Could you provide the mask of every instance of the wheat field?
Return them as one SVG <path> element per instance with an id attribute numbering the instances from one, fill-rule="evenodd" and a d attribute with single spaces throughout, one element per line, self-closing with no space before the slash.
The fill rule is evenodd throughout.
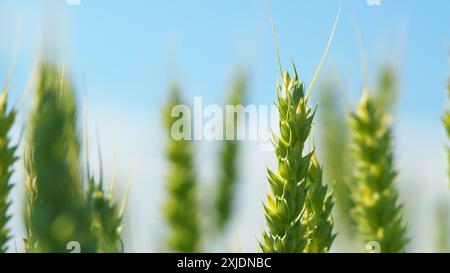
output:
<path id="1" fill-rule="evenodd" d="M 448 252 L 450 248 L 450 82 L 449 55 L 445 43 L 450 37 L 446 24 L 450 23 L 445 11 L 450 5 L 442 2 L 431 8 L 419 0 L 408 6 L 404 1 L 373 7 L 364 2 L 340 4 L 338 0 L 265 3 L 260 1 L 195 4 L 180 3 L 179 10 L 168 4 L 156 4 L 152 7 L 145 1 L 112 6 L 101 0 L 94 3 L 82 1 L 80 5 L 39 1 L 28 6 L 9 1 L 0 4 L 0 189 L 0 253 L 25 253 L 228 252 L 295 253 L 375 252 L 390 253 L 421 252 Z M 427 31 L 417 27 L 428 19 L 435 29 Z M 402 20 L 410 20 L 409 30 L 403 29 Z M 420 17 L 422 8 L 430 11 L 426 18 Z M 121 22 L 112 19 L 120 15 L 128 20 Z M 306 16 L 298 19 L 298 10 Z"/>

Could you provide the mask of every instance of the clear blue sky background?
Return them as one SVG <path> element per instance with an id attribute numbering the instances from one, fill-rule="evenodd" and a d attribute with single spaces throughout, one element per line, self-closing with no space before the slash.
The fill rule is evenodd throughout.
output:
<path id="1" fill-rule="evenodd" d="M 245 65 L 252 77 L 251 103 L 270 103 L 274 96 L 274 80 L 277 75 L 276 62 L 265 0 L 231 1 L 127 1 L 81 0 L 81 6 L 68 6 L 65 0 L 51 1 L 29 1 L 3 0 L 0 4 L 1 25 L 0 30 L 0 75 L 5 75 L 18 36 L 20 40 L 14 80 L 17 93 L 23 87 L 31 66 L 36 58 L 41 41 L 56 40 L 60 60 L 66 50 L 70 67 L 77 80 L 85 77 L 88 90 L 95 90 L 92 100 L 99 103 L 108 103 L 147 108 L 152 108 L 163 99 L 171 76 L 176 75 L 185 89 L 186 97 L 201 95 L 212 102 L 220 101 L 234 69 Z M 368 54 L 372 73 L 386 60 L 402 58 L 403 94 L 400 111 L 420 118 L 434 116 L 441 110 L 444 103 L 444 76 L 448 69 L 446 44 L 450 38 L 450 2 L 445 0 L 426 1 L 422 0 L 382 0 L 381 7 L 371 7 L 363 0 L 323 0 L 319 1 L 272 1 L 273 16 L 277 27 L 282 60 L 288 66 L 290 57 L 294 58 L 306 83 L 310 80 L 326 43 L 337 9 L 342 6 L 342 16 L 328 60 L 327 65 L 340 69 L 343 80 L 355 89 L 359 86 L 360 59 L 355 27 L 360 29 L 365 50 Z M 19 36 L 16 30 L 18 21 L 22 21 L 22 30 Z"/>
<path id="2" fill-rule="evenodd" d="M 51 48 L 54 56 L 62 62 L 66 54 L 70 72 L 79 91 L 80 101 L 85 86 L 91 121 L 99 124 L 103 147 L 114 146 L 111 139 L 114 131 L 110 127 L 117 126 L 122 137 L 114 147 L 119 149 L 121 169 L 126 175 L 138 154 L 142 153 L 142 165 L 136 174 L 130 204 L 130 218 L 134 225 L 131 232 L 135 234 L 133 250 L 147 251 L 159 249 L 146 241 L 161 237 L 157 227 L 163 222 L 160 215 L 164 176 L 163 139 L 160 124 L 161 103 L 167 98 L 169 82 L 176 77 L 181 84 L 186 102 L 192 103 L 193 96 L 203 96 L 205 103 L 222 103 L 234 71 L 245 66 L 251 78 L 249 103 L 270 105 L 275 97 L 275 81 L 278 73 L 266 0 L 213 1 L 81 0 L 81 6 L 68 6 L 65 0 L 31 1 L 20 0 L 0 0 L 0 86 L 4 81 L 14 55 L 16 60 L 11 88 L 12 101 L 18 105 L 22 122 L 26 116 L 26 103 L 21 103 L 21 95 L 27 101 L 30 97 L 29 78 L 42 46 Z M 288 66 L 292 57 L 300 71 L 301 78 L 307 83 L 311 80 L 329 36 L 337 10 L 341 7 L 342 13 L 335 37 L 320 79 L 324 80 L 338 70 L 346 88 L 346 96 L 354 102 L 359 94 L 361 60 L 359 43 L 368 55 L 369 70 L 373 76 L 378 68 L 388 62 L 401 62 L 401 93 L 397 125 L 397 162 L 401 170 L 399 179 L 402 196 L 412 202 L 406 202 L 406 209 L 413 211 L 411 231 L 414 235 L 411 250 L 432 250 L 428 239 L 419 234 L 428 234 L 433 225 L 431 207 L 435 204 L 436 192 L 446 192 L 445 137 L 440 120 L 446 101 L 445 78 L 449 71 L 447 44 L 450 40 L 450 0 L 381 0 L 382 5 L 378 7 L 369 6 L 365 0 L 304 0 L 300 1 L 272 0 L 271 4 L 277 31 L 283 65 Z M 274 163 L 272 154 L 262 154 L 250 145 L 245 149 L 243 195 L 246 201 L 238 218 L 242 250 L 255 251 L 260 227 L 260 201 L 265 192 L 265 167 Z M 22 228 L 20 204 L 22 180 L 16 178 L 13 227 Z M 214 154 L 202 158 L 205 167 L 202 171 L 210 172 Z M 113 156 L 106 148 L 105 161 Z M 16 234 L 16 242 L 20 245 L 20 235 Z M 362 39 L 358 42 L 358 31 Z"/>

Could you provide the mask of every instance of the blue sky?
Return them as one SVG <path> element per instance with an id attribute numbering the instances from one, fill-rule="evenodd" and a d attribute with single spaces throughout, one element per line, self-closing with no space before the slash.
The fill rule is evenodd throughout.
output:
<path id="1" fill-rule="evenodd" d="M 0 72 L 5 75 L 19 35 L 19 47 L 14 79 L 17 92 L 23 87 L 42 41 L 56 41 L 56 55 L 61 61 L 66 51 L 70 68 L 77 82 L 85 82 L 90 99 L 95 103 L 127 104 L 152 110 L 164 98 L 168 84 L 175 74 L 184 87 L 186 96 L 201 95 L 212 102 L 220 101 L 234 71 L 239 67 L 246 67 L 251 75 L 252 83 L 250 102 L 269 104 L 273 99 L 274 82 L 277 72 L 271 32 L 267 14 L 267 6 L 265 0 L 233 1 L 127 1 L 81 0 L 81 6 L 68 6 L 65 0 L 55 1 L 20 1 L 3 0 L 0 6 L 1 21 Z M 435 115 L 442 109 L 444 97 L 444 76 L 448 69 L 446 44 L 450 36 L 449 2 L 444 0 L 428 1 L 384 0 L 380 7 L 369 6 L 365 0 L 324 0 L 320 1 L 275 1 L 271 3 L 278 36 L 283 64 L 288 65 L 291 57 L 295 60 L 306 83 L 310 80 L 326 43 L 337 9 L 342 7 L 342 17 L 322 77 L 328 76 L 327 68 L 339 69 L 342 79 L 357 92 L 360 76 L 360 58 L 355 28 L 359 28 L 365 50 L 369 57 L 370 71 L 375 72 L 377 67 L 392 59 L 402 59 L 402 70 L 403 96 L 401 102 L 401 113 L 430 117 Z M 18 21 L 22 22 L 22 31 L 18 35 L 16 30 Z"/>
<path id="2" fill-rule="evenodd" d="M 148 246 L 147 242 L 160 243 L 149 234 L 160 234 L 162 193 L 164 179 L 163 132 L 160 127 L 160 105 L 167 98 L 170 81 L 175 78 L 181 83 L 185 100 L 192 105 L 194 96 L 202 96 L 205 103 L 222 103 L 233 74 L 239 68 L 246 68 L 251 78 L 248 102 L 256 104 L 271 104 L 275 97 L 275 84 L 278 73 L 270 24 L 265 0 L 193 1 L 161 1 L 133 0 L 127 1 L 81 0 L 81 6 L 68 6 L 65 0 L 33 1 L 28 0 L 0 0 L 0 86 L 10 69 L 12 56 L 16 56 L 11 89 L 12 101 L 18 105 L 22 121 L 26 116 L 26 104 L 19 103 L 21 95 L 27 101 L 30 97 L 30 75 L 42 47 L 50 47 L 55 57 L 62 62 L 66 56 L 69 69 L 79 92 L 79 98 L 85 95 L 88 101 L 91 127 L 99 126 L 107 171 L 114 168 L 112 161 L 112 149 L 118 149 L 121 178 L 127 178 L 138 155 L 143 161 L 136 172 L 130 202 L 130 213 L 136 235 L 133 250 L 147 251 L 157 249 Z M 405 205 L 411 209 L 421 206 L 419 214 L 430 217 L 429 209 L 438 192 L 446 190 L 445 149 L 445 136 L 439 121 L 446 103 L 445 78 L 449 71 L 447 45 L 450 41 L 450 0 L 383 0 L 380 7 L 369 6 L 365 0 L 319 0 L 301 1 L 273 0 L 271 3 L 283 65 L 288 68 L 291 56 L 300 71 L 300 76 L 306 83 L 310 82 L 328 39 L 337 10 L 341 8 L 342 12 L 334 40 L 320 78 L 325 81 L 337 69 L 346 88 L 346 94 L 353 102 L 358 98 L 361 75 L 360 43 L 368 57 L 369 70 L 373 76 L 379 67 L 389 62 L 400 62 L 401 90 L 396 141 L 398 165 L 401 170 L 399 179 L 401 192 L 405 198 L 416 198 L 420 192 L 420 202 L 415 200 Z M 255 251 L 262 213 L 255 213 L 265 192 L 265 167 L 274 163 L 273 154 L 260 153 L 258 144 L 248 144 L 245 148 L 243 196 L 247 202 L 237 218 L 242 246 L 239 250 Z M 200 176 L 212 179 L 215 154 L 202 146 L 199 150 L 200 163 L 205 165 Z M 21 228 L 20 210 L 21 183 L 17 182 L 16 190 L 14 225 Z M 429 220 L 421 220 L 411 229 L 418 234 L 427 234 Z M 424 246 L 425 239 L 414 237 L 412 250 L 431 250 L 431 245 Z M 358 31 L 362 42 L 357 42 Z"/>

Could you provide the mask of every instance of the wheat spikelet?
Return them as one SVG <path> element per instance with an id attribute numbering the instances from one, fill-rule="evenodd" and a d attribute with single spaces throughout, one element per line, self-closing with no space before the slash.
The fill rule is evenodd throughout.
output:
<path id="1" fill-rule="evenodd" d="M 31 161 L 32 156 L 27 156 L 24 152 L 23 158 L 25 171 L 26 175 L 25 192 L 24 218 L 25 228 L 27 233 L 25 238 L 23 239 L 24 243 L 24 250 L 28 253 L 37 250 L 37 246 L 36 237 L 33 233 L 33 229 L 31 221 L 32 210 L 37 199 L 36 178 L 33 168 L 33 164 Z"/>
<path id="2" fill-rule="evenodd" d="M 303 220 L 307 223 L 310 234 L 310 242 L 305 252 L 314 253 L 320 253 L 329 252 L 332 244 L 336 236 L 333 232 L 333 221 L 331 215 L 334 203 L 333 200 L 333 194 L 328 192 L 328 186 L 322 183 L 322 179 L 323 171 L 317 159 L 316 153 L 314 153 L 311 159 L 311 164 L 308 175 L 308 187 L 306 211 L 304 215 Z"/>

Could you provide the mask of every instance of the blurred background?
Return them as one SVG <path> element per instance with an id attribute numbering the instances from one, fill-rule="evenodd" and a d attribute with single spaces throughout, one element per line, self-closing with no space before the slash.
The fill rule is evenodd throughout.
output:
<path id="1" fill-rule="evenodd" d="M 53 1 L 1 0 L 0 8 L 0 80 L 12 73 L 10 99 L 19 111 L 19 120 L 14 131 L 14 139 L 19 142 L 32 98 L 34 69 L 42 51 L 51 52 L 61 63 L 65 63 L 76 87 L 80 110 L 86 109 L 90 149 L 96 151 L 97 136 L 102 149 L 106 179 L 116 170 L 119 178 L 117 197 L 120 201 L 126 189 L 131 188 L 125 217 L 124 239 L 126 252 L 156 252 L 164 250 L 165 222 L 161 212 L 165 197 L 164 185 L 166 166 L 164 147 L 167 138 L 162 123 L 162 105 L 168 99 L 170 82 L 177 80 L 185 102 L 192 105 L 194 96 L 202 96 L 204 105 L 225 103 L 235 72 L 244 69 L 248 76 L 247 104 L 272 105 L 275 99 L 275 87 L 278 71 L 267 5 L 265 0 L 229 1 L 168 1 L 164 2 L 137 0 L 127 1 L 87 0 L 71 1 L 61 0 Z M 446 103 L 446 76 L 449 72 L 448 43 L 450 36 L 450 2 L 445 0 L 382 0 L 379 6 L 369 5 L 366 0 L 339 0 L 293 1 L 281 0 L 270 3 L 277 32 L 283 66 L 289 67 L 291 57 L 296 63 L 301 79 L 307 83 L 311 81 L 328 39 L 338 8 L 342 13 L 331 48 L 315 88 L 313 102 L 318 102 L 320 88 L 330 82 L 337 83 L 338 99 L 351 107 L 358 101 L 362 85 L 376 84 L 378 70 L 387 64 L 396 68 L 399 83 L 399 95 L 394 124 L 396 165 L 400 175 L 396 180 L 405 209 L 411 240 L 407 251 L 437 251 L 437 207 L 448 206 L 450 199 L 447 179 L 446 138 L 441 119 Z M 266 166 L 275 167 L 274 152 L 261 151 L 259 141 L 243 141 L 241 147 L 239 188 L 232 223 L 221 240 L 207 247 L 206 251 L 256 252 L 264 223 L 262 204 L 268 190 Z M 195 145 L 201 205 L 206 207 L 208 192 L 214 188 L 218 170 L 218 142 L 197 141 Z M 23 162 L 18 161 L 14 178 L 12 224 L 14 239 L 10 244 L 21 252 L 24 233 L 22 216 L 24 181 Z M 332 251 L 355 251 L 354 243 L 339 235 Z M 92 162 L 97 162 L 96 153 L 91 152 Z"/>

